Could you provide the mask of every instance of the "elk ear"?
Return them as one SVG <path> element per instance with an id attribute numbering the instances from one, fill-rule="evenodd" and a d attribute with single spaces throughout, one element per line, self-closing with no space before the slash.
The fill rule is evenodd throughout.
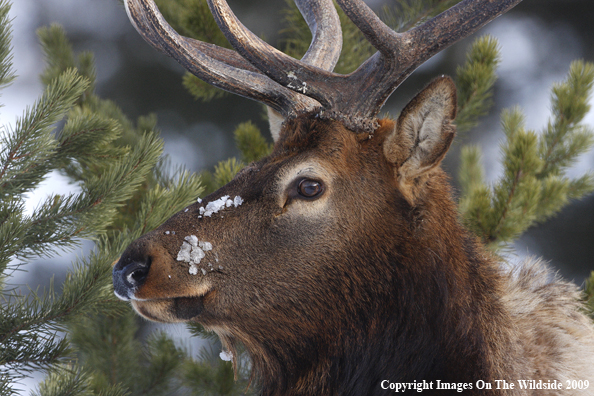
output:
<path id="1" fill-rule="evenodd" d="M 402 191 L 409 203 L 414 204 L 419 177 L 425 175 L 431 170 L 438 166 L 448 150 L 455 135 L 455 128 L 453 121 L 456 115 L 457 106 L 456 87 L 451 77 L 442 76 L 432 81 L 428 86 L 412 99 L 399 116 L 395 129 L 385 140 L 383 149 L 386 157 L 395 167 L 397 180 Z"/>
<path id="2" fill-rule="evenodd" d="M 281 128 L 284 121 L 284 117 L 279 113 L 271 108 L 267 106 L 267 112 L 270 129 L 271 134 L 274 142 L 275 142 L 279 139 L 280 133 Z"/>

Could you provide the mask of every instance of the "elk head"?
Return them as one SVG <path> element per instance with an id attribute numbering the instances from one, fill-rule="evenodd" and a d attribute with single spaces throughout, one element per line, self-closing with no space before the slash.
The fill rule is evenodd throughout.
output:
<path id="1" fill-rule="evenodd" d="M 207 0 L 215 18 L 237 53 L 178 35 L 163 19 L 152 0 L 126 0 L 128 15 L 147 42 L 178 60 L 188 70 L 211 84 L 266 104 L 281 123 L 271 123 L 275 144 L 272 155 L 243 169 L 229 184 L 173 216 L 160 227 L 135 241 L 124 253 L 112 272 L 116 294 L 148 319 L 167 322 L 196 321 L 217 332 L 228 349 L 239 341 L 246 345 L 257 371 L 278 375 L 285 388 L 314 381 L 296 377 L 315 366 L 334 367 L 331 357 L 348 342 L 361 343 L 361 330 L 371 339 L 385 333 L 403 334 L 402 322 L 416 322 L 415 314 L 444 318 L 444 301 L 426 306 L 420 302 L 439 299 L 443 286 L 436 280 L 422 278 L 424 270 L 447 283 L 456 276 L 467 276 L 456 251 L 463 255 L 465 241 L 460 241 L 455 208 L 439 164 L 451 144 L 455 132 L 456 90 L 448 76 L 436 79 L 406 106 L 397 121 L 375 119 L 386 99 L 414 69 L 437 52 L 473 32 L 492 19 L 516 5 L 521 0 L 465 0 L 426 23 L 405 33 L 396 33 L 381 22 L 362 0 L 340 0 L 336 1 L 378 51 L 349 76 L 332 73 L 340 52 L 341 30 L 332 0 L 303 0 L 297 2 L 313 33 L 313 42 L 302 60 L 293 59 L 264 43 L 237 20 L 224 0 Z M 454 256 L 435 272 L 435 255 Z M 416 363 L 410 361 L 399 366 L 411 370 Z M 419 353 L 425 346 L 415 345 Z"/>

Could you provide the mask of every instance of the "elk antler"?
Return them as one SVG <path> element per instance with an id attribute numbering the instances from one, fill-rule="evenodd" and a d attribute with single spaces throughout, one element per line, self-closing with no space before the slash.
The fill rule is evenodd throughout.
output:
<path id="1" fill-rule="evenodd" d="M 310 48 L 302 60 L 295 59 L 270 46 L 242 25 L 233 13 L 225 0 L 207 0 L 217 24 L 238 53 L 179 36 L 162 18 L 152 0 L 126 0 L 130 18 L 145 39 L 180 62 L 183 66 L 202 79 L 216 86 L 265 103 L 287 117 L 306 111 L 320 111 L 324 117 L 340 119 L 349 129 L 372 132 L 376 126 L 375 118 L 388 97 L 417 67 L 435 54 L 461 39 L 468 36 L 493 19 L 517 5 L 522 0 L 464 0 L 443 13 L 415 28 L 403 33 L 395 32 L 382 22 L 362 0 L 337 0 L 338 4 L 378 51 L 351 74 L 343 75 L 331 72 L 339 57 L 341 38 L 338 17 L 331 0 L 295 0 L 314 35 Z"/>
<path id="2" fill-rule="evenodd" d="M 175 59 L 186 69 L 207 83 L 236 94 L 253 99 L 266 104 L 286 117 L 322 108 L 318 102 L 306 96 L 301 95 L 274 82 L 234 51 L 179 35 L 164 19 L 153 0 L 126 0 L 125 5 L 130 20 L 144 39 L 156 48 Z M 302 60 L 305 64 L 310 64 L 325 70 L 332 70 L 339 58 L 342 44 L 342 33 L 338 16 L 331 0 L 297 0 L 297 4 L 312 32 L 313 40 Z"/>
<path id="3" fill-rule="evenodd" d="M 374 118 L 390 95 L 418 66 L 443 49 L 474 32 L 493 19 L 517 5 L 522 0 L 465 0 L 423 24 L 404 33 L 397 33 L 384 24 L 362 0 L 336 0 L 341 8 L 378 51 L 354 72 L 348 75 L 342 75 L 326 71 L 292 58 L 265 43 L 242 25 L 233 14 L 225 0 L 208 0 L 215 19 L 235 49 L 247 60 L 272 79 L 282 85 L 315 99 L 325 107 L 327 117 L 340 119 L 350 128 L 357 131 L 374 129 Z"/>
<path id="4" fill-rule="evenodd" d="M 348 77 L 349 91 L 344 99 L 349 99 L 348 103 L 342 103 L 339 110 L 344 114 L 352 114 L 356 117 L 375 117 L 387 99 L 400 84 L 419 66 L 434 55 L 453 44 L 475 32 L 487 23 L 519 4 L 523 0 L 464 0 L 419 26 L 403 33 L 396 33 L 381 21 L 362 0 L 336 0 L 341 8 L 378 51 L 359 68 Z M 352 100 L 354 92 L 358 92 L 358 100 Z"/>

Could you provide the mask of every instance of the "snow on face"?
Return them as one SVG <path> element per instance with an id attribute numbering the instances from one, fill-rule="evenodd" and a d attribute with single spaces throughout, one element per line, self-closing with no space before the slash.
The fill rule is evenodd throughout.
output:
<path id="1" fill-rule="evenodd" d="M 190 264 L 189 273 L 195 276 L 198 272 L 198 265 L 202 259 L 206 256 L 206 252 L 212 250 L 212 243 L 204 241 L 199 241 L 195 234 L 184 238 L 185 239 L 178 253 L 177 260 L 189 263 Z"/>
<path id="2" fill-rule="evenodd" d="M 201 216 L 205 216 L 210 217 L 214 214 L 217 213 L 223 209 L 233 206 L 233 207 L 237 207 L 241 205 L 244 201 L 240 196 L 236 196 L 232 201 L 229 195 L 226 195 L 214 201 L 209 202 L 205 207 L 200 207 L 199 212 Z"/>
<path id="3" fill-rule="evenodd" d="M 212 243 L 205 241 L 199 241 L 195 235 L 191 235 L 186 237 L 185 237 L 176 259 L 190 264 L 189 273 L 195 276 L 198 272 L 198 265 L 205 256 L 207 252 L 213 249 Z M 230 199 L 230 196 L 226 195 L 214 201 L 209 202 L 205 207 L 201 206 L 199 210 L 200 216 L 198 217 L 206 216 L 210 217 L 214 214 L 226 208 L 233 207 L 237 207 L 243 204 L 243 199 L 239 196 L 235 196 L 234 199 Z M 201 269 L 202 273 L 206 274 L 206 269 Z M 198 198 L 198 203 L 202 203 L 202 199 Z M 215 255 L 217 263 L 219 258 Z M 165 234 L 169 234 L 168 230 Z"/>

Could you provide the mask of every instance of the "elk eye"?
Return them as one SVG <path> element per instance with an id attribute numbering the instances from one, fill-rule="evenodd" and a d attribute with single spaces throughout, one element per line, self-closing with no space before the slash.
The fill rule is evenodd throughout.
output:
<path id="1" fill-rule="evenodd" d="M 308 198 L 313 198 L 319 195 L 323 192 L 323 187 L 322 183 L 314 180 L 308 179 L 302 179 L 299 183 L 298 187 L 298 191 L 301 196 Z"/>

